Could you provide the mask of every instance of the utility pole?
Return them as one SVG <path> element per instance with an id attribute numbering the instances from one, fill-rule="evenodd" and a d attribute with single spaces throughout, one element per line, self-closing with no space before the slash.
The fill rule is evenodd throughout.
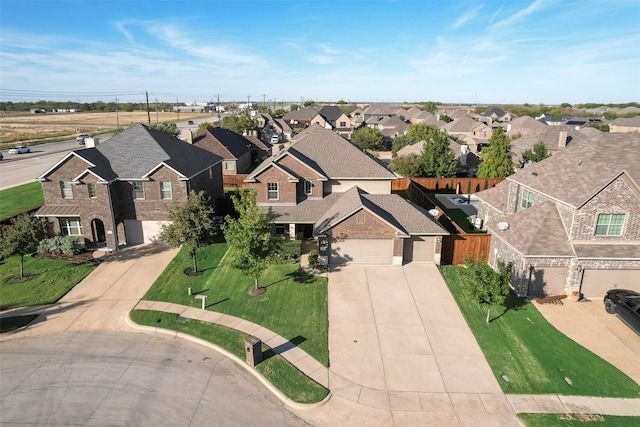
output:
<path id="1" fill-rule="evenodd" d="M 179 111 L 178 100 L 178 96 L 176 99 L 176 105 L 177 119 L 179 122 Z"/>
<path id="2" fill-rule="evenodd" d="M 266 107 L 266 94 L 263 94 L 263 107 L 267 108 Z"/>
<path id="3" fill-rule="evenodd" d="M 218 122 L 218 126 L 220 126 L 220 121 L 221 119 L 220 114 L 221 116 L 220 109 L 220 95 L 217 95 L 217 112 Z"/>
<path id="4" fill-rule="evenodd" d="M 145 92 L 146 98 L 146 102 L 148 117 L 148 121 L 149 125 L 151 123 L 150 118 L 149 101 L 148 93 L 147 91 Z"/>
<path id="5" fill-rule="evenodd" d="M 155 98 L 155 102 L 156 118 L 156 125 L 158 122 L 158 103 L 157 98 Z"/>
<path id="6" fill-rule="evenodd" d="M 247 95 L 247 113 L 249 112 L 250 106 L 250 95 Z"/>
<path id="7" fill-rule="evenodd" d="M 118 108 L 118 99 L 116 96 L 115 103 L 116 115 L 117 129 L 120 129 L 119 123 Z"/>

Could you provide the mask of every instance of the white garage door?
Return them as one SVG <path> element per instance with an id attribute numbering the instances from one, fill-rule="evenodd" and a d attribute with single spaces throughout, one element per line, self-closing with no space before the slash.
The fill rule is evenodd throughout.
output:
<path id="1" fill-rule="evenodd" d="M 608 290 L 617 288 L 622 289 L 628 289 L 640 292 L 640 270 L 585 270 L 582 283 L 581 292 L 585 297 L 593 299 L 602 299 Z"/>
<path id="2" fill-rule="evenodd" d="M 132 245 L 146 243 L 157 243 L 161 225 L 167 222 L 149 221 L 125 220 L 124 222 L 126 241 L 127 245 Z"/>
<path id="3" fill-rule="evenodd" d="M 541 267 L 535 269 L 532 274 L 527 293 L 531 296 L 558 295 L 564 294 L 565 287 L 566 283 L 567 269 L 566 267 L 557 268 L 547 267 Z"/>
<path id="4" fill-rule="evenodd" d="M 435 254 L 435 237 L 431 236 L 413 236 L 410 238 L 403 241 L 404 246 L 403 253 L 404 262 L 434 262 Z"/>
<path id="5" fill-rule="evenodd" d="M 392 264 L 393 246 L 393 240 L 389 239 L 332 239 L 330 242 L 330 264 L 339 264 L 350 263 L 376 265 L 388 265 Z"/>

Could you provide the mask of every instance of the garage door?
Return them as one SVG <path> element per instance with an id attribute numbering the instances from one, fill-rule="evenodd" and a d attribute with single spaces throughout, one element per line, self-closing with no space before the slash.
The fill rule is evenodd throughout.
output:
<path id="1" fill-rule="evenodd" d="M 347 262 L 359 264 L 380 265 L 388 265 L 392 264 L 393 247 L 393 240 L 389 239 L 332 239 L 330 242 L 330 264 L 343 264 Z"/>
<path id="2" fill-rule="evenodd" d="M 404 246 L 403 253 L 404 262 L 434 262 L 435 254 L 435 237 L 431 236 L 413 236 L 410 238 L 404 240 L 403 244 Z"/>
<path id="3" fill-rule="evenodd" d="M 566 293 L 564 291 L 566 283 L 567 268 L 559 268 L 544 267 L 540 268 L 536 268 L 532 274 L 527 293 L 530 296 L 559 295 Z"/>
<path id="4" fill-rule="evenodd" d="M 127 245 L 132 245 L 146 243 L 157 243 L 158 241 L 161 225 L 166 222 L 150 221 L 126 220 L 124 222 L 126 241 Z"/>
<path id="5" fill-rule="evenodd" d="M 608 290 L 617 288 L 624 289 L 628 289 L 640 292 L 640 270 L 585 270 L 582 283 L 581 292 L 585 297 L 593 299 L 602 299 Z"/>

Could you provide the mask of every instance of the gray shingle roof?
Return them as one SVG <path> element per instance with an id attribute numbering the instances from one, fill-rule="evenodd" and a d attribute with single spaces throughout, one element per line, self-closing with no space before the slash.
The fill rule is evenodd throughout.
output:
<path id="1" fill-rule="evenodd" d="M 336 120 L 342 116 L 343 114 L 342 110 L 336 106 L 324 106 L 317 112 L 328 121 L 335 124 Z"/>
<path id="2" fill-rule="evenodd" d="M 292 121 L 310 121 L 318 114 L 318 110 L 312 107 L 304 108 L 292 111 L 283 116 L 283 120 L 285 120 L 288 124 Z"/>
<path id="3" fill-rule="evenodd" d="M 377 179 L 394 179 L 395 175 L 371 156 L 362 150 L 331 130 L 325 129 L 315 123 L 296 136 L 295 142 L 286 149 L 293 155 L 331 179 L 348 178 Z"/>
<path id="4" fill-rule="evenodd" d="M 600 244 L 586 243 L 588 244 L 574 244 L 573 247 L 578 258 L 610 259 L 615 259 L 632 260 L 630 259 L 640 260 L 640 245 L 636 244 L 620 244 L 619 242 L 615 242 L 615 244 L 608 243 Z"/>
<path id="5" fill-rule="evenodd" d="M 640 183 L 640 134 L 632 133 L 603 133 L 582 141 L 578 144 L 569 144 L 564 151 L 560 151 L 544 161 L 530 165 L 507 178 L 575 207 L 580 206 L 624 170 L 636 183 Z"/>
<path id="6" fill-rule="evenodd" d="M 482 124 L 468 117 L 462 117 L 457 119 L 456 119 L 449 123 L 441 127 L 444 130 L 448 132 L 470 132 L 477 127 Z"/>
<path id="7" fill-rule="evenodd" d="M 225 159 L 237 159 L 243 156 L 252 150 L 252 146 L 251 142 L 241 135 L 230 130 L 219 127 L 205 129 L 193 137 L 193 144 L 197 146 L 212 152 Z"/>

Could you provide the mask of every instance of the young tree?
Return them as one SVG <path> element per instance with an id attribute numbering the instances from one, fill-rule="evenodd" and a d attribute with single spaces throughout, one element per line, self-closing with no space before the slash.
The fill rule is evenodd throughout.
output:
<path id="1" fill-rule="evenodd" d="M 419 142 L 417 141 L 413 141 L 410 139 L 405 135 L 399 135 L 393 139 L 392 144 L 391 151 L 392 149 L 392 156 L 396 156 L 398 151 L 406 146 L 411 145 L 416 142 Z"/>
<path id="2" fill-rule="evenodd" d="M 223 227 L 225 237 L 233 254 L 232 265 L 254 279 L 255 287 L 252 293 L 257 294 L 264 292 L 264 288 L 259 288 L 258 281 L 261 274 L 268 264 L 269 258 L 275 249 L 275 245 L 272 239 L 273 229 L 270 210 L 266 211 L 257 206 L 255 190 L 242 191 L 238 196 L 232 196 L 234 207 L 239 216 L 237 219 L 227 216 L 226 223 Z"/>
<path id="3" fill-rule="evenodd" d="M 482 164 L 479 165 L 477 174 L 478 178 L 505 178 L 514 173 L 514 165 L 512 159 L 511 145 L 509 139 L 500 127 L 493 131 L 492 135 L 489 140 L 489 146 L 481 151 Z"/>
<path id="4" fill-rule="evenodd" d="M 352 133 L 351 137 L 351 141 L 358 146 L 363 149 L 368 149 L 373 150 L 378 149 L 381 145 L 383 141 L 383 137 L 379 130 L 371 128 L 365 126 L 357 129 Z"/>
<path id="5" fill-rule="evenodd" d="M 426 111 L 430 113 L 435 113 L 437 110 L 437 105 L 435 102 L 429 101 L 424 103 L 423 103 L 421 107 L 420 108 L 421 110 Z"/>
<path id="6" fill-rule="evenodd" d="M 474 263 L 470 257 L 465 260 L 466 269 L 465 272 L 466 280 L 465 284 L 467 295 L 480 305 L 487 305 L 488 309 L 487 313 L 486 322 L 489 323 L 491 305 L 504 303 L 505 299 L 509 292 L 510 288 L 510 279 L 513 272 L 513 263 L 506 264 L 502 261 L 498 261 L 498 272 L 496 272 L 487 264 L 483 262 L 478 263 Z"/>
<path id="7" fill-rule="evenodd" d="M 12 228 L 0 234 L 0 244 L 3 257 L 14 255 L 20 255 L 20 278 L 24 277 L 24 256 L 36 251 L 40 240 L 45 237 L 46 233 L 47 223 L 45 219 L 34 219 L 27 214 L 21 214 L 12 221 Z"/>
<path id="8" fill-rule="evenodd" d="M 420 176 L 421 169 L 420 166 L 420 157 L 416 154 L 409 154 L 405 156 L 397 156 L 393 158 L 389 164 L 389 168 L 394 172 L 404 177 L 416 177 Z"/>
<path id="9" fill-rule="evenodd" d="M 202 122 L 198 125 L 197 130 L 199 132 L 205 130 L 209 128 L 212 128 L 216 126 L 215 123 L 207 121 L 206 122 Z"/>
<path id="10" fill-rule="evenodd" d="M 415 124 L 411 124 L 408 130 L 406 135 L 408 139 L 414 143 L 422 141 L 426 141 L 434 137 L 439 136 L 443 132 L 439 128 L 432 124 L 426 123 L 419 123 Z"/>
<path id="11" fill-rule="evenodd" d="M 197 249 L 212 242 L 216 233 L 217 227 L 213 216 L 214 210 L 207 195 L 203 191 L 197 192 L 192 191 L 188 196 L 187 200 L 181 203 L 177 203 L 169 209 L 168 218 L 171 223 L 162 225 L 160 233 L 160 239 L 172 247 L 184 246 L 187 250 L 193 261 L 193 272 L 198 274 L 197 259 Z"/>
<path id="12" fill-rule="evenodd" d="M 534 162 L 538 162 L 545 159 L 550 156 L 550 155 L 544 142 L 540 141 L 534 145 L 533 149 L 527 149 L 523 154 L 523 159 L 525 164 L 529 162 L 529 161 Z"/>
<path id="13" fill-rule="evenodd" d="M 420 158 L 420 164 L 422 176 L 429 177 L 455 177 L 456 171 L 457 160 L 454 153 L 449 144 L 449 139 L 447 133 L 441 130 L 430 129 L 428 137 L 425 141 Z"/>

